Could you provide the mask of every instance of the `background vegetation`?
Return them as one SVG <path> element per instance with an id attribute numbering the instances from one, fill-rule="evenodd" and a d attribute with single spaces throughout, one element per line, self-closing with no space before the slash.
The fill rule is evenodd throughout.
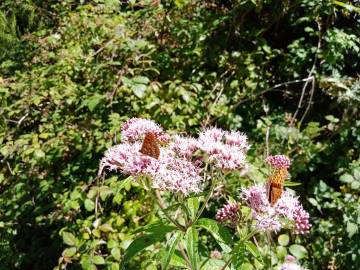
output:
<path id="1" fill-rule="evenodd" d="M 310 269 L 360 269 L 360 157 L 360 119 L 359 115 L 360 93 L 360 17 L 358 0 L 343 2 L 324 0 L 250 0 L 206 1 L 184 0 L 165 1 L 73 0 L 28 0 L 20 1 L 4 0 L 0 5 L 0 269 L 50 269 L 54 267 L 73 269 L 118 269 L 124 250 L 133 239 L 132 234 L 139 224 L 146 225 L 155 219 L 155 211 L 146 193 L 134 184 L 129 184 L 119 192 L 122 176 L 114 175 L 102 181 L 96 178 L 100 158 L 108 147 L 120 141 L 119 132 L 121 123 L 130 117 L 149 117 L 162 124 L 166 129 L 193 132 L 205 125 L 215 125 L 228 129 L 239 129 L 247 134 L 252 144 L 248 159 L 259 165 L 251 168 L 249 176 L 229 179 L 229 186 L 219 191 L 219 197 L 213 199 L 207 215 L 213 216 L 221 200 L 221 193 L 238 190 L 241 185 L 264 178 L 262 170 L 267 132 L 271 154 L 288 154 L 295 161 L 291 171 L 292 180 L 303 184 L 294 188 L 311 215 L 312 229 L 308 236 L 299 238 L 291 235 L 291 242 L 303 245 L 308 250 L 298 257 Z M 127 264 L 127 269 L 156 269 L 157 246 Z M 252 260 L 246 267 L 261 267 Z M 100 202 L 100 209 L 94 210 L 96 200 Z"/>

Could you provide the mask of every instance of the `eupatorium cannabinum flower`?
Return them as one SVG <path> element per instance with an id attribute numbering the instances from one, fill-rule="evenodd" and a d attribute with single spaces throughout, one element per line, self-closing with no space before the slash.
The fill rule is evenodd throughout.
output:
<path id="1" fill-rule="evenodd" d="M 280 269 L 283 270 L 306 270 L 306 269 L 297 264 L 295 258 L 293 256 L 289 255 L 288 254 L 285 258 L 285 262 L 282 265 Z"/>
<path id="2" fill-rule="evenodd" d="M 291 164 L 291 160 L 285 155 L 274 155 L 266 158 L 266 162 L 271 166 L 274 168 L 278 169 L 279 168 L 289 168 Z"/>
<path id="3" fill-rule="evenodd" d="M 162 127 L 158 124 L 151 120 L 139 118 L 132 118 L 123 124 L 121 130 L 121 137 L 123 141 L 130 141 L 132 142 L 138 140 L 142 140 L 145 134 L 147 133 L 151 133 L 155 134 L 158 140 L 161 141 L 167 142 L 168 141 L 168 137 L 164 132 Z"/>
<path id="4" fill-rule="evenodd" d="M 134 143 L 125 143 L 117 145 L 109 149 L 100 163 L 100 174 L 105 168 L 122 172 L 123 174 L 135 176 L 146 175 L 152 177 L 152 184 L 154 188 L 176 192 L 181 192 L 186 195 L 192 192 L 199 192 L 202 179 L 199 174 L 200 173 L 200 169 L 192 164 L 191 162 L 177 157 L 173 151 L 161 147 L 160 156 L 158 160 L 149 156 L 140 153 L 141 145 L 140 143 L 136 142 Z"/>
<path id="5" fill-rule="evenodd" d="M 247 141 L 247 137 L 239 132 L 226 132 L 221 129 L 217 128 L 209 128 L 201 132 L 198 139 L 199 143 L 199 149 L 203 151 L 207 155 L 209 160 L 214 166 L 224 170 L 243 170 L 246 166 L 245 158 L 246 153 L 249 148 Z"/>
<path id="6" fill-rule="evenodd" d="M 238 211 L 239 213 L 239 205 L 236 203 L 228 203 L 218 210 L 216 216 L 216 220 L 223 223 L 230 223 L 230 225 L 236 225 L 237 222 L 239 218 Z"/>
<path id="7" fill-rule="evenodd" d="M 261 230 L 268 231 L 277 231 L 284 227 L 290 227 L 297 233 L 302 234 L 308 232 L 311 226 L 309 222 L 309 214 L 304 210 L 297 197 L 295 197 L 287 191 L 284 191 L 282 195 L 275 205 L 271 206 L 267 199 L 265 186 L 256 185 L 247 189 L 242 189 L 243 199 L 251 209 L 253 217 L 256 222 L 256 227 Z"/>

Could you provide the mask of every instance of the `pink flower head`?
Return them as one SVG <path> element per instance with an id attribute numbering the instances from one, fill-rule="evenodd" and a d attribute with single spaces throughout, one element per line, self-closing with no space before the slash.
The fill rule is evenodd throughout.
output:
<path id="1" fill-rule="evenodd" d="M 299 233 L 302 234 L 308 231 L 310 227 L 309 220 L 309 214 L 304 210 L 297 197 L 294 197 L 291 193 L 284 191 L 282 195 L 274 206 L 271 206 L 267 198 L 266 186 L 255 185 L 247 189 L 242 189 L 242 198 L 251 209 L 253 217 L 256 223 L 256 227 L 261 230 L 268 231 L 278 231 L 282 228 L 287 226 L 293 229 L 295 233 Z"/>
<path id="2" fill-rule="evenodd" d="M 216 216 L 216 220 L 223 223 L 228 222 L 232 225 L 235 225 L 237 222 L 239 218 L 238 211 L 239 213 L 239 205 L 236 203 L 228 203 L 218 210 Z"/>
<path id="3" fill-rule="evenodd" d="M 192 192 L 196 193 L 200 192 L 200 186 L 202 181 L 202 177 L 200 177 L 200 169 L 192 164 L 190 161 L 177 157 L 174 152 L 170 150 L 166 150 L 160 154 L 159 163 L 159 167 L 157 171 L 152 174 L 153 178 L 153 187 L 163 190 L 168 190 L 174 192 L 180 192 L 186 195 Z"/>
<path id="4" fill-rule="evenodd" d="M 289 168 L 291 164 L 290 158 L 285 155 L 272 155 L 274 156 L 269 156 L 266 158 L 266 162 L 271 166 L 274 168 Z"/>
<path id="5" fill-rule="evenodd" d="M 231 145 L 237 146 L 241 149 L 246 152 L 250 147 L 247 140 L 247 136 L 244 134 L 237 132 L 232 131 L 230 132 L 226 132 L 225 135 L 225 140 L 226 144 Z"/>
<path id="6" fill-rule="evenodd" d="M 175 152 L 178 156 L 183 157 L 187 159 L 191 159 L 196 151 L 199 149 L 199 143 L 197 139 L 189 137 L 185 137 L 177 135 L 175 135 L 173 141 L 170 143 L 169 148 Z"/>
<path id="7" fill-rule="evenodd" d="M 287 255 L 285 258 L 285 261 L 283 265 L 282 263 L 281 270 L 307 270 L 296 263 L 296 259 L 292 256 L 291 255 Z"/>
<path id="8" fill-rule="evenodd" d="M 208 157 L 208 159 L 214 166 L 223 170 L 242 170 L 246 168 L 246 161 L 245 163 L 246 151 L 248 150 L 249 146 L 247 142 L 246 136 L 238 132 L 226 132 L 220 129 L 216 128 L 212 128 L 204 130 L 200 133 L 199 138 L 199 149 L 203 151 Z"/>
<path id="9" fill-rule="evenodd" d="M 165 142 L 170 138 L 166 135 L 165 135 L 163 130 L 161 126 L 151 120 L 139 118 L 132 118 L 124 123 L 122 126 L 121 130 L 121 134 L 122 140 L 127 141 L 133 142 L 134 141 L 142 140 L 145 134 L 148 133 L 154 133 L 159 141 L 163 141 Z"/>
<path id="10" fill-rule="evenodd" d="M 100 168 L 99 173 L 101 174 L 104 169 L 107 168 L 110 170 L 120 171 L 125 174 L 134 176 L 142 174 L 148 174 L 152 173 L 156 171 L 159 165 L 158 160 L 146 155 L 140 153 L 141 143 L 128 144 L 130 143 L 123 143 L 110 148 L 106 152 L 100 163 Z"/>

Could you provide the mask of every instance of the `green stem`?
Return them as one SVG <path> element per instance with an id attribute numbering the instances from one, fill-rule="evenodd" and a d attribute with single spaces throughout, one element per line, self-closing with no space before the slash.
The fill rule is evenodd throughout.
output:
<path id="1" fill-rule="evenodd" d="M 180 224 L 175 220 L 166 212 L 166 208 L 165 204 L 162 199 L 159 191 L 157 190 L 155 190 L 155 197 L 152 191 L 150 193 L 153 198 L 160 208 L 169 222 L 173 223 L 178 229 L 184 232 L 186 232 L 186 228 Z"/>

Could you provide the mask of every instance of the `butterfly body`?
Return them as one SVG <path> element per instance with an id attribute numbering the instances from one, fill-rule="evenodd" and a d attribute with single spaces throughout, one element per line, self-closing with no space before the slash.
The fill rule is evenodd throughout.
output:
<path id="1" fill-rule="evenodd" d="M 274 173 L 269 177 L 267 185 L 267 195 L 269 203 L 273 206 L 278 200 L 281 196 L 283 192 L 284 185 L 284 181 L 288 178 L 288 172 L 286 168 L 278 168 L 280 169 L 276 169 Z"/>
<path id="2" fill-rule="evenodd" d="M 142 146 L 140 150 L 140 153 L 154 158 L 157 159 L 159 158 L 160 152 L 159 144 L 156 135 L 153 133 L 146 133 Z"/>

